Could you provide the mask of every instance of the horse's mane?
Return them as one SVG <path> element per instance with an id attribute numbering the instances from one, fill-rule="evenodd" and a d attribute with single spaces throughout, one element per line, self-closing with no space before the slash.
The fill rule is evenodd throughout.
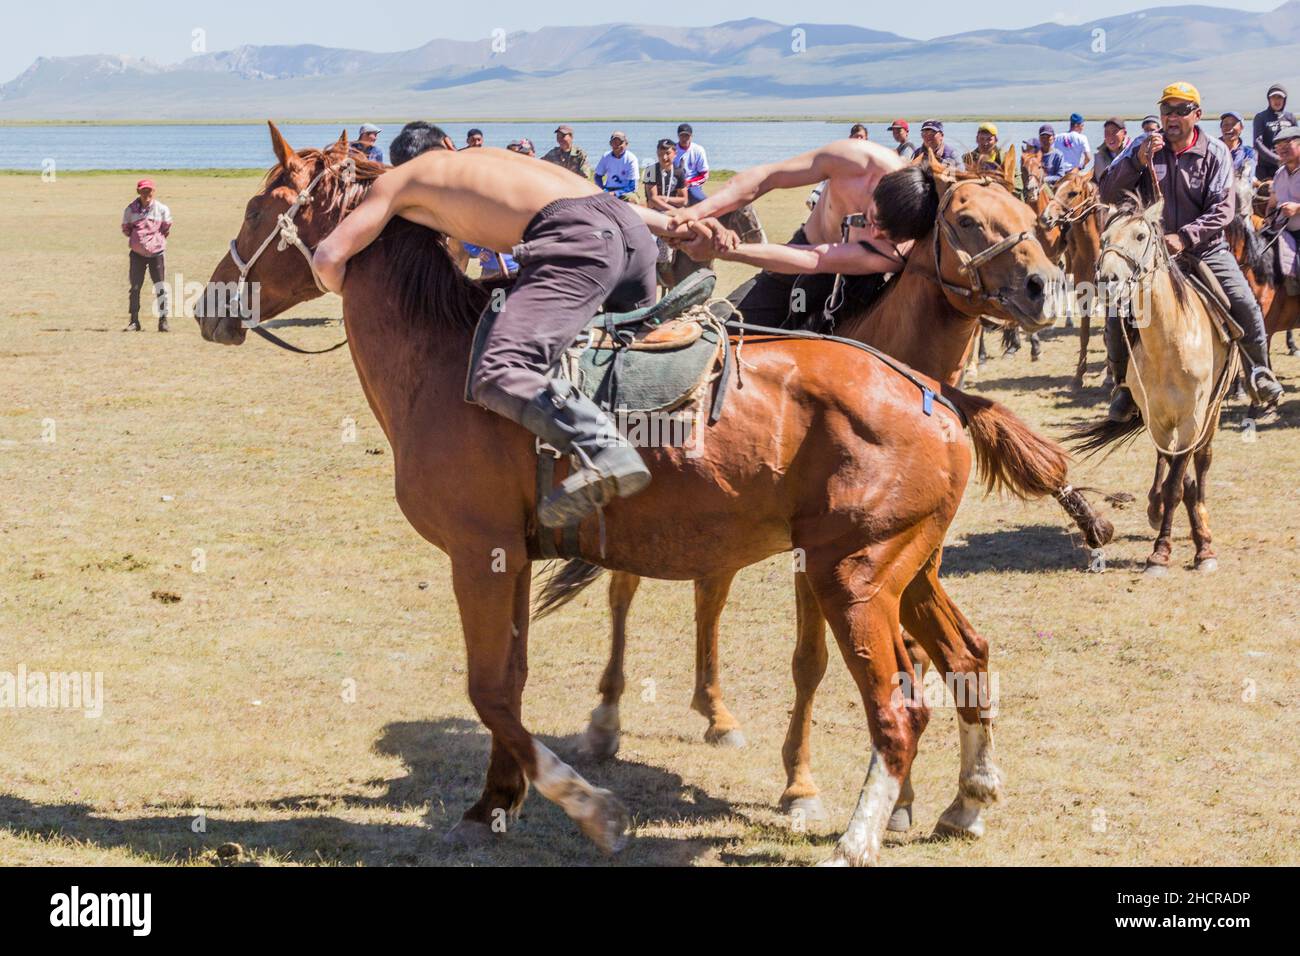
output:
<path id="1" fill-rule="evenodd" d="M 1169 274 L 1175 297 L 1180 307 L 1186 307 L 1191 293 L 1190 284 L 1182 270 L 1170 254 L 1164 242 L 1160 241 L 1156 245 L 1157 264 Z M 1151 206 L 1138 194 L 1129 190 L 1118 203 L 1112 206 L 1103 226 L 1103 233 L 1121 219 L 1143 216 Z"/>
<path id="2" fill-rule="evenodd" d="M 392 284 L 401 313 L 413 324 L 467 331 L 474 328 L 489 296 L 488 288 L 469 278 L 453 261 L 446 248 L 446 237 L 440 232 L 395 216 L 386 226 L 378 240 L 357 256 L 385 255 L 387 281 Z M 323 211 L 346 215 L 363 199 L 380 175 L 390 168 L 336 145 L 324 150 L 309 148 L 297 151 L 297 156 L 315 170 L 325 163 L 336 163 L 350 155 L 355 164 L 355 181 L 345 187 L 336 176 L 328 175 L 318 183 Z M 263 181 L 264 190 L 290 184 L 283 168 L 277 165 L 269 170 Z"/>

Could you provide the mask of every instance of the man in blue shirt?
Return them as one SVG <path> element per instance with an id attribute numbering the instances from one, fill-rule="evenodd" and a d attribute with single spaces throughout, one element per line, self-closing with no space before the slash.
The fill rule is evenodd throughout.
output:
<path id="1" fill-rule="evenodd" d="M 955 150 L 944 141 L 944 127 L 941 121 L 934 119 L 924 121 L 921 130 L 923 145 L 923 149 L 916 152 L 913 161 L 920 162 L 926 155 L 926 150 L 932 151 L 937 160 L 945 165 L 959 169 L 963 168 L 962 162 Z"/>
<path id="2" fill-rule="evenodd" d="M 1233 160 L 1233 167 L 1238 178 L 1247 175 L 1253 180 L 1256 168 L 1257 154 L 1253 147 L 1244 143 L 1242 139 L 1244 120 L 1241 114 L 1235 111 L 1229 111 L 1222 114 L 1220 118 L 1221 140 L 1228 148 Z"/>
<path id="3" fill-rule="evenodd" d="M 366 123 L 361 126 L 358 139 L 350 144 L 350 149 L 360 152 L 367 158 L 377 163 L 384 164 L 384 152 L 375 145 L 378 136 L 383 130 L 379 127 L 370 123 Z"/>
<path id="4" fill-rule="evenodd" d="M 594 171 L 594 181 L 600 188 L 612 193 L 621 199 L 627 200 L 635 193 L 639 180 L 639 166 L 637 158 L 627 147 L 627 137 L 622 131 L 611 133 L 610 144 L 611 149 L 602 156 Z"/>
<path id="5" fill-rule="evenodd" d="M 1041 161 L 1046 183 L 1054 184 L 1067 172 L 1064 154 L 1055 147 L 1055 134 L 1054 127 L 1049 124 L 1043 124 L 1039 130 L 1039 141 L 1041 149 Z"/>

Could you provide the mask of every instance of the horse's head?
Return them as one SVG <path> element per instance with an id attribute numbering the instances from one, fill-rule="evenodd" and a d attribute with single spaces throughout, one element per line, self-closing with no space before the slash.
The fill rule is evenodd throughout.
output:
<path id="1" fill-rule="evenodd" d="M 269 319 L 300 303 L 324 294 L 311 267 L 310 252 L 360 199 L 383 167 L 350 153 L 346 132 L 335 143 L 323 150 L 293 151 L 274 124 L 269 123 L 272 147 L 278 162 L 267 173 L 259 191 L 248 201 L 241 229 L 211 276 L 204 296 L 194 307 L 204 340 L 237 346 L 245 340 L 246 323 Z"/>
<path id="2" fill-rule="evenodd" d="M 975 173 L 957 173 L 935 162 L 931 167 L 939 198 L 933 253 L 939 280 L 954 307 L 969 315 L 990 315 L 1005 322 L 1015 323 L 1032 332 L 1051 324 L 1054 314 L 1051 292 L 1064 280 L 1058 267 L 1049 260 L 1037 238 L 1035 213 L 1014 195 L 1010 180 L 1015 168 L 1015 148 L 1007 150 L 1001 179 Z"/>
<path id="3" fill-rule="evenodd" d="M 1100 256 L 1098 262 L 1098 279 L 1100 286 L 1110 294 L 1122 292 L 1122 298 L 1130 297 L 1155 271 L 1167 263 L 1168 255 L 1163 238 L 1164 230 L 1162 222 L 1164 200 L 1160 199 L 1148 207 L 1144 208 L 1134 199 L 1121 205 L 1113 212 L 1102 233 Z"/>
<path id="4" fill-rule="evenodd" d="M 1036 203 L 1045 185 L 1045 175 L 1042 167 L 1041 154 L 1035 152 L 1031 153 L 1027 152 L 1022 155 L 1021 162 L 1021 172 L 1025 201 L 1032 205 Z"/>
<path id="5" fill-rule="evenodd" d="M 1077 169 L 1073 169 L 1059 180 L 1052 196 L 1040 217 L 1044 228 L 1051 229 L 1059 225 L 1077 222 L 1096 209 L 1100 201 L 1099 190 L 1090 173 Z"/>

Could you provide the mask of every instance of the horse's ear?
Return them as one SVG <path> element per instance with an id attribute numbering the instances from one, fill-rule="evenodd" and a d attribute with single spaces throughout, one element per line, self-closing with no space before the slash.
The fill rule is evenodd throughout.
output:
<path id="1" fill-rule="evenodd" d="M 346 128 L 344 128 L 339 138 L 334 145 L 336 148 L 340 148 L 346 150 L 349 144 L 349 140 Z"/>
<path id="2" fill-rule="evenodd" d="M 1161 228 L 1164 203 L 1164 198 L 1161 197 L 1144 211 L 1144 218 L 1156 228 Z"/>
<path id="3" fill-rule="evenodd" d="M 937 157 L 932 148 L 925 146 L 925 153 L 932 173 L 937 179 L 946 175 L 947 168 Z"/>
<path id="4" fill-rule="evenodd" d="M 294 173 L 301 165 L 301 161 L 293 149 L 289 145 L 274 123 L 268 120 L 268 124 L 273 150 L 281 167 L 287 172 Z"/>
<path id="5" fill-rule="evenodd" d="M 1013 144 L 1006 151 L 1003 161 L 1002 172 L 1004 179 L 1009 183 L 1013 183 L 1016 170 L 1016 150 Z"/>

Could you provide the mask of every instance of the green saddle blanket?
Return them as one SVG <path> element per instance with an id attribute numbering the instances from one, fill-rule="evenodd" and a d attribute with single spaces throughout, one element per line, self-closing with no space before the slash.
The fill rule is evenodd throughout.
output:
<path id="1" fill-rule="evenodd" d="M 712 373 L 719 353 L 721 338 L 717 326 L 705 323 L 698 338 L 682 347 L 647 350 L 629 348 L 587 347 L 576 363 L 575 385 L 607 411 L 622 412 L 670 411 L 690 400 L 698 388 Z M 600 329 L 604 316 L 597 315 L 591 326 L 592 330 Z"/>

